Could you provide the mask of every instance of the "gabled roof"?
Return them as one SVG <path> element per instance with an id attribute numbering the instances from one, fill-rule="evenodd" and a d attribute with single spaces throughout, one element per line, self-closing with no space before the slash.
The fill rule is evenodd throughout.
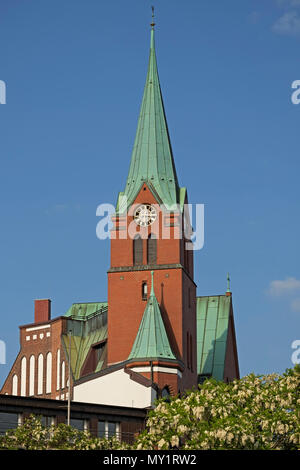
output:
<path id="1" fill-rule="evenodd" d="M 128 359 L 148 359 L 146 358 L 176 359 L 171 349 L 169 341 L 163 321 L 159 305 L 154 292 L 153 283 L 153 271 L 151 272 L 152 278 L 152 282 L 151 291 L 141 322 L 135 341 Z"/>
<path id="2" fill-rule="evenodd" d="M 127 207 L 132 204 L 138 191 L 142 183 L 146 182 L 150 183 L 157 193 L 163 203 L 168 209 L 179 202 L 179 188 L 167 123 L 161 90 L 157 67 L 154 36 L 154 30 L 152 27 L 151 34 L 150 55 L 149 59 L 147 76 L 134 145 L 131 160 L 130 168 L 124 192 L 119 194 L 118 211 L 123 213 L 127 208 L 121 203 L 121 196 L 127 196 Z"/>
<path id="3" fill-rule="evenodd" d="M 197 355 L 198 375 L 206 375 L 211 376 L 218 380 L 223 380 L 226 356 L 226 352 L 229 328 L 230 324 L 231 302 L 231 296 L 220 295 L 218 296 L 209 296 L 197 297 Z"/>

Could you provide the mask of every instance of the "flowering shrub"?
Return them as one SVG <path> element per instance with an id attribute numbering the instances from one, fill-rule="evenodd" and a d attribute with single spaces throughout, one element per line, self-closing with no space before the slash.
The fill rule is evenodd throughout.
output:
<path id="1" fill-rule="evenodd" d="M 14 430 L 9 430 L 4 436 L 0 437 L 0 449 L 6 449 L 13 450 L 17 449 L 34 450 L 48 450 L 52 449 L 77 450 L 93 450 L 116 449 L 127 449 L 128 445 L 120 442 L 117 438 L 105 439 L 96 438 L 86 431 L 80 431 L 67 425 L 62 423 L 57 426 L 46 427 L 42 425 L 39 417 L 33 415 L 26 419 L 23 425 Z"/>
<path id="2" fill-rule="evenodd" d="M 56 426 L 43 427 L 39 418 L 32 416 L 21 426 L 14 430 L 8 431 L 5 436 L 0 437 L 0 449 L 26 449 L 30 450 L 51 449 L 95 450 L 114 449 L 143 449 L 148 450 L 159 449 L 261 449 L 292 450 L 300 449 L 300 367 L 296 366 L 282 375 L 273 374 L 264 376 L 256 376 L 252 374 L 228 384 L 209 379 L 197 390 L 191 391 L 181 398 L 177 397 L 159 400 L 155 409 L 149 412 L 146 431 L 138 436 L 136 442 L 131 446 L 116 439 L 100 439 L 92 436 L 87 432 L 82 432 L 64 424 Z"/>
<path id="3" fill-rule="evenodd" d="M 135 448 L 140 449 L 289 449 L 300 449 L 300 377 L 299 366 L 280 376 L 276 374 L 261 376 L 256 376 L 252 374 L 228 384 L 210 379 L 205 381 L 199 389 L 190 392 L 183 398 L 173 397 L 169 401 L 160 400 L 154 410 L 150 412 L 147 424 L 147 430 L 138 437 Z"/>

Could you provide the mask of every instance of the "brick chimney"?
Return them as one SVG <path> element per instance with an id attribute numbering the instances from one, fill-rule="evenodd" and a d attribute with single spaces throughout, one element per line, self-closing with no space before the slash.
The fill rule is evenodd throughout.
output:
<path id="1" fill-rule="evenodd" d="M 34 320 L 35 323 L 42 323 L 50 321 L 51 317 L 51 300 L 49 299 L 37 299 L 36 301 L 35 299 Z"/>

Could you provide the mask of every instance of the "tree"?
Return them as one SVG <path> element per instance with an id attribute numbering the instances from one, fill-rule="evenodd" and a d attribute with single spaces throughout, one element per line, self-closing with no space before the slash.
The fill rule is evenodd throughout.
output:
<path id="1" fill-rule="evenodd" d="M 184 398 L 174 397 L 168 401 L 160 400 L 154 410 L 149 413 L 146 431 L 139 436 L 135 445 L 136 449 L 284 449 L 289 450 L 300 449 L 300 371 L 298 365 L 294 369 L 288 370 L 282 376 L 275 374 L 260 376 L 252 374 L 228 384 L 210 379 L 205 381 L 201 387 L 188 393 Z"/>

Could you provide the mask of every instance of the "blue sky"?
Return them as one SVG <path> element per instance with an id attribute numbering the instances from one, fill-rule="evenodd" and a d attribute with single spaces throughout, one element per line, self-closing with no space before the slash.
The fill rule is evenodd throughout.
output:
<path id="1" fill-rule="evenodd" d="M 84 0 L 0 0 L 0 80 L 5 81 L 7 89 L 6 105 L 0 105 L 0 206 L 1 210 L 0 251 L 0 289 L 1 309 L 0 340 L 5 341 L 7 349 L 7 365 L 0 365 L 0 384 L 4 380 L 19 349 L 19 325 L 33 322 L 33 302 L 35 298 L 52 298 L 52 317 L 63 314 L 73 302 L 106 300 L 109 262 L 109 243 L 96 238 L 96 207 L 103 202 L 115 204 L 118 191 L 123 189 L 126 180 L 146 74 L 150 36 L 151 4 L 156 6 L 156 43 L 159 72 L 180 186 L 187 186 L 190 203 L 205 203 L 205 246 L 195 254 L 195 279 L 198 286 L 198 295 L 221 294 L 226 291 L 226 272 L 230 271 L 241 374 L 280 372 L 291 366 L 292 342 L 300 338 L 299 187 L 299 143 L 300 107 L 291 103 L 291 83 L 300 78 L 300 0 L 186 0 L 114 0 L 108 1 Z"/>

